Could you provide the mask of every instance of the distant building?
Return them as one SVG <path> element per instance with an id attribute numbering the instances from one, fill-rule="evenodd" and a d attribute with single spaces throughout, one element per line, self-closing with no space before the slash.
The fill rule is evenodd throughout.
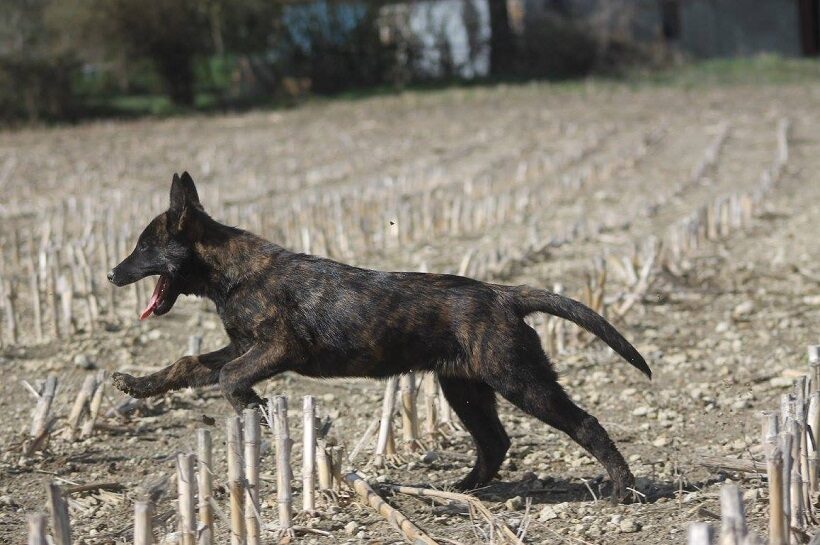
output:
<path id="1" fill-rule="evenodd" d="M 698 57 L 746 56 L 761 53 L 777 53 L 788 56 L 816 56 L 820 51 L 820 0 L 664 0 L 665 27 L 669 39 L 678 42 L 682 49 Z"/>
<path id="2" fill-rule="evenodd" d="M 702 58 L 715 57 L 745 56 L 763 53 L 774 53 L 786 56 L 815 56 L 820 54 L 820 0 L 508 0 L 512 20 L 520 28 L 549 16 L 589 23 L 598 32 L 614 33 L 640 42 L 665 41 L 696 57 Z"/>
<path id="3" fill-rule="evenodd" d="M 769 52 L 786 56 L 817 55 L 820 51 L 820 0 L 506 0 L 511 28 L 521 39 L 522 64 L 543 67 L 539 74 L 560 76 L 582 73 L 614 43 L 614 50 L 628 41 L 648 45 L 665 43 L 697 58 L 745 56 Z M 490 66 L 490 11 L 486 0 L 385 0 L 378 10 L 378 29 L 383 44 L 394 47 L 404 71 L 393 79 L 402 81 L 418 77 L 435 79 L 452 77 L 469 78 L 487 76 Z M 334 32 L 344 32 L 354 27 L 367 12 L 367 3 L 362 0 L 292 0 L 285 9 L 284 20 L 296 42 L 308 48 L 312 27 L 318 25 L 331 40 Z"/>
<path id="4" fill-rule="evenodd" d="M 380 29 L 383 43 L 403 43 L 413 49 L 413 65 L 418 75 L 425 77 L 447 77 L 454 76 L 469 78 L 486 75 L 489 70 L 489 43 L 490 33 L 489 12 L 486 0 L 414 0 L 389 3 L 380 10 Z"/>
<path id="5" fill-rule="evenodd" d="M 489 49 L 490 27 L 487 0 L 388 0 L 379 7 L 378 28 L 381 40 L 386 45 L 395 46 L 403 64 L 408 63 L 414 77 L 431 78 L 453 77 L 470 78 L 487 75 L 489 68 Z M 283 22 L 294 42 L 308 51 L 315 34 L 320 34 L 330 42 L 355 28 L 368 14 L 368 4 L 363 0 L 290 0 L 283 9 Z"/>

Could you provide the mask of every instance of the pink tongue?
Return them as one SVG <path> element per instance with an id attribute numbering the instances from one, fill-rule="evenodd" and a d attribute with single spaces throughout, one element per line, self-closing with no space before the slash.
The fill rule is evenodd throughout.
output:
<path id="1" fill-rule="evenodd" d="M 160 296 L 163 290 L 165 282 L 165 277 L 160 276 L 147 306 L 142 311 L 139 316 L 139 320 L 144 320 L 151 316 L 156 308 L 160 300 Z"/>

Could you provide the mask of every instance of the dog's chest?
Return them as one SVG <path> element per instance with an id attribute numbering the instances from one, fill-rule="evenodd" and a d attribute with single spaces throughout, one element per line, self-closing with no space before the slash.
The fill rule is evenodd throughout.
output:
<path id="1" fill-rule="evenodd" d="M 271 303 L 263 304 L 251 298 L 246 298 L 242 304 L 237 304 L 232 301 L 225 305 L 217 306 L 217 312 L 228 336 L 235 342 L 246 341 L 250 342 L 264 338 L 274 337 L 281 331 L 281 322 L 277 307 Z"/>

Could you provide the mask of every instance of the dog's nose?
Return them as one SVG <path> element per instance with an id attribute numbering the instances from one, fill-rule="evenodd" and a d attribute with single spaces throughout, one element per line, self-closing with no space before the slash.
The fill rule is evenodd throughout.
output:
<path id="1" fill-rule="evenodd" d="M 114 271 L 112 268 L 112 270 L 108 272 L 107 277 L 110 282 L 114 283 Z"/>

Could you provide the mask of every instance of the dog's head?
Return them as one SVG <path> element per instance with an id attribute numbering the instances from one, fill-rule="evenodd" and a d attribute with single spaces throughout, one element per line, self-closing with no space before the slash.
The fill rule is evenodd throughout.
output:
<path id="1" fill-rule="evenodd" d="M 183 288 L 182 277 L 195 258 L 194 245 L 199 235 L 200 214 L 204 215 L 193 180 L 188 173 L 184 172 L 181 177 L 174 173 L 171 188 L 169 209 L 152 220 L 139 237 L 136 247 L 130 255 L 108 273 L 108 279 L 117 286 L 125 286 L 148 276 L 159 275 L 155 289 L 146 307 L 140 314 L 140 319 L 147 319 L 151 314 L 162 315 L 171 310 Z"/>

